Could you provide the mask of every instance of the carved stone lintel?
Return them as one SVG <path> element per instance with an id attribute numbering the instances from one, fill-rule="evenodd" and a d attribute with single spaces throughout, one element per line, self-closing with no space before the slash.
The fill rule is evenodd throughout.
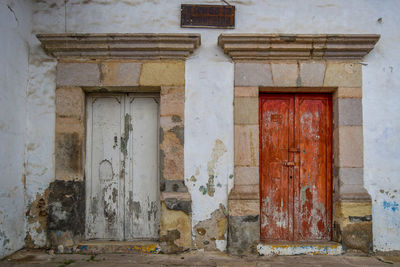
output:
<path id="1" fill-rule="evenodd" d="M 41 42 L 43 48 L 47 54 L 56 58 L 88 58 L 92 59 L 101 58 L 122 58 L 146 60 L 147 59 L 186 59 L 200 44 L 200 34 L 38 34 L 37 37 Z"/>
<path id="2" fill-rule="evenodd" d="M 293 34 L 294 35 L 284 34 L 221 34 L 218 39 L 218 44 L 224 51 L 228 55 L 235 61 L 242 60 L 298 60 L 317 59 L 360 60 L 373 49 L 381 35 L 369 34 L 343 34 L 313 35 Z"/>

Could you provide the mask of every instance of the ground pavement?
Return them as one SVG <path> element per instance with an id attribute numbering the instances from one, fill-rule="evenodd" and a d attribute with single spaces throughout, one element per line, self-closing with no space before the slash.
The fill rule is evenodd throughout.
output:
<path id="1" fill-rule="evenodd" d="M 118 267 L 119 266 L 141 266 L 145 267 L 152 266 L 216 266 L 220 267 L 229 266 L 235 266 L 254 267 L 263 266 L 267 267 L 280 266 L 320 266 L 324 267 L 335 266 L 400 266 L 400 256 L 370 256 L 351 254 L 347 254 L 339 256 L 315 256 L 311 255 L 291 256 L 274 256 L 270 257 L 253 255 L 240 257 L 238 256 L 232 256 L 219 252 L 208 252 L 196 251 L 173 255 L 159 254 L 104 254 L 92 255 L 70 254 L 55 254 L 47 252 L 43 250 L 30 250 L 24 249 L 0 261 L 0 266 L 31 266 L 60 267 L 91 266 L 99 267 L 106 266 Z"/>

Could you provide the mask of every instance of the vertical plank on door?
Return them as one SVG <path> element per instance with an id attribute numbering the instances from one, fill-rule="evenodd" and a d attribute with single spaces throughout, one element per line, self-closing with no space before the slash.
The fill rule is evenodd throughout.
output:
<path id="1" fill-rule="evenodd" d="M 123 211 L 123 179 L 120 175 L 121 152 L 120 147 L 120 140 L 123 129 L 122 119 L 124 114 L 123 95 L 112 95 L 96 96 L 94 95 L 87 98 L 87 144 L 86 149 L 87 153 L 86 172 L 86 238 L 91 239 L 95 238 L 100 239 L 123 240 L 123 229 L 122 224 L 124 216 Z"/>
<path id="2" fill-rule="evenodd" d="M 125 237 L 127 240 L 140 239 L 153 239 L 158 238 L 160 214 L 159 183 L 158 155 L 159 147 L 158 137 L 159 135 L 159 105 L 156 98 L 152 97 L 136 97 L 132 93 L 127 99 L 126 103 L 127 111 L 126 118 L 131 126 L 128 143 L 128 148 L 129 167 L 126 169 L 127 173 L 125 181 L 126 186 L 125 195 Z"/>
<path id="3" fill-rule="evenodd" d="M 329 95 L 313 94 L 300 94 L 295 96 L 295 128 L 296 144 L 300 149 L 300 153 L 296 153 L 297 170 L 295 182 L 295 202 L 294 229 L 295 240 L 304 240 L 308 241 L 317 240 L 330 240 L 331 218 L 331 162 L 331 105 Z"/>
<path id="4" fill-rule="evenodd" d="M 261 181 L 260 183 L 261 231 L 261 240 L 266 241 L 292 240 L 293 233 L 292 224 L 292 191 L 291 180 L 289 177 L 289 168 L 284 165 L 285 162 L 291 161 L 293 157 L 288 151 L 289 147 L 293 142 L 293 96 L 280 94 L 267 94 L 260 96 L 260 172 Z"/>

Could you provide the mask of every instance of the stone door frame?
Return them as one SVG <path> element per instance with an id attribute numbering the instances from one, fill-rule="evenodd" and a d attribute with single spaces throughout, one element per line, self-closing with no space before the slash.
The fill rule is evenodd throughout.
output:
<path id="1" fill-rule="evenodd" d="M 42 34 L 37 35 L 46 53 L 58 59 L 56 78 L 55 185 L 53 190 L 63 191 L 63 187 L 69 184 L 80 189 L 77 196 L 68 192 L 75 201 L 71 204 L 80 207 L 85 206 L 85 151 L 86 129 L 85 112 L 86 94 L 95 92 L 100 93 L 158 93 L 160 97 L 160 138 L 159 144 L 161 217 L 160 222 L 160 240 L 150 247 L 142 248 L 154 252 L 177 252 L 191 248 L 192 241 L 191 224 L 191 197 L 184 183 L 184 115 L 185 93 L 185 60 L 200 44 L 200 36 L 196 34 Z M 55 247 L 62 244 L 66 249 L 78 246 L 84 238 L 84 223 L 79 227 L 69 227 L 59 215 L 67 204 L 61 198 L 66 194 L 57 195 L 50 192 L 48 221 L 52 222 L 47 229 L 50 246 Z M 85 213 L 82 209 L 74 214 L 67 214 L 73 220 L 85 222 Z"/>
<path id="2" fill-rule="evenodd" d="M 259 92 L 316 92 L 331 93 L 333 97 L 333 195 L 333 241 L 343 242 L 349 248 L 361 249 L 352 246 L 353 242 L 347 238 L 346 229 L 371 216 L 371 200 L 363 185 L 362 91 L 361 60 L 374 46 L 380 35 L 328 35 L 220 34 L 219 44 L 234 62 L 234 186 L 228 197 L 229 218 L 228 249 L 230 253 L 239 254 L 255 251 L 260 238 L 259 157 Z M 367 232 L 372 222 L 367 222 Z"/>

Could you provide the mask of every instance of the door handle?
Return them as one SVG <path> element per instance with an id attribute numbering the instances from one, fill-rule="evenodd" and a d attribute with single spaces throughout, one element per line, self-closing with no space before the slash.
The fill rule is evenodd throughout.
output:
<path id="1" fill-rule="evenodd" d="M 294 167 L 295 166 L 295 162 L 287 162 L 287 161 L 283 163 L 284 166 L 289 167 Z"/>

